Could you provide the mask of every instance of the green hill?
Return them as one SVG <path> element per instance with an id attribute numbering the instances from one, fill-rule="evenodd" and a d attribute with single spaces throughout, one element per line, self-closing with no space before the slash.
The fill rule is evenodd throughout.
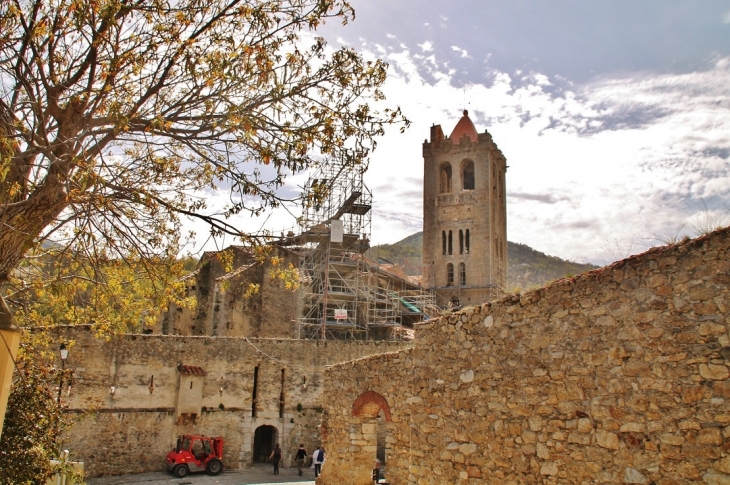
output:
<path id="1" fill-rule="evenodd" d="M 569 261 L 537 251 L 524 244 L 508 242 L 508 276 L 507 287 L 510 292 L 529 288 L 542 286 L 553 280 L 582 273 L 598 267 L 590 264 L 582 264 Z M 366 252 L 366 256 L 375 261 L 391 262 L 401 265 L 408 275 L 421 275 L 423 235 L 421 231 L 396 243 L 373 246 Z"/>

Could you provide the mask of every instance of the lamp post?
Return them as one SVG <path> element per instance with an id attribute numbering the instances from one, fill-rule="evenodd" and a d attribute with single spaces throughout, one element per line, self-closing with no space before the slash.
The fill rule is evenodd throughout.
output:
<path id="1" fill-rule="evenodd" d="M 63 385 L 63 380 L 65 368 L 65 363 L 68 357 L 68 352 L 69 352 L 64 343 L 63 342 L 60 346 L 59 350 L 62 367 L 62 369 L 59 386 L 58 396 L 57 401 L 60 406 L 61 396 Z"/>

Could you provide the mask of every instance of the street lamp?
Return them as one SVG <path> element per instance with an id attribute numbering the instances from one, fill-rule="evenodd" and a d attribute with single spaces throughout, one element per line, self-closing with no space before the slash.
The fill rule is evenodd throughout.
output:
<path id="1" fill-rule="evenodd" d="M 65 368 L 65 363 L 68 357 L 69 352 L 64 343 L 62 343 L 59 349 L 60 357 L 62 365 L 62 370 L 60 380 L 57 401 L 60 406 L 61 399 L 61 395 L 63 386 L 63 380 Z"/>

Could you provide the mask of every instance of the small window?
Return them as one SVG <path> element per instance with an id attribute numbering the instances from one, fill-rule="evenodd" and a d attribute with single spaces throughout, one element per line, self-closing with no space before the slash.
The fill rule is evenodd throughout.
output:
<path id="1" fill-rule="evenodd" d="M 470 230 L 468 229 L 466 229 L 465 234 L 465 253 L 468 254 L 469 254 L 470 250 Z"/>
<path id="2" fill-rule="evenodd" d="M 452 255 L 453 253 L 452 248 L 453 250 L 452 239 L 452 232 L 451 229 L 448 233 L 448 255 Z"/>
<path id="3" fill-rule="evenodd" d="M 454 267 L 452 263 L 448 263 L 447 266 L 447 286 L 452 286 L 454 282 Z"/>
<path id="4" fill-rule="evenodd" d="M 451 299 L 451 305 L 454 309 L 458 309 L 460 306 L 460 301 L 458 297 L 457 296 L 453 296 Z"/>
<path id="5" fill-rule="evenodd" d="M 466 284 L 466 278 L 465 263 L 461 262 L 460 264 L 459 262 L 459 285 L 461 286 L 465 286 Z"/>
<path id="6" fill-rule="evenodd" d="M 460 229 L 459 232 L 459 254 L 463 254 L 464 252 L 464 235 L 463 230 Z"/>
<path id="7" fill-rule="evenodd" d="M 254 375 L 252 393 L 252 398 L 251 417 L 257 417 L 257 399 L 259 366 L 254 367 Z"/>
<path id="8" fill-rule="evenodd" d="M 475 182 L 474 165 L 473 161 L 465 161 L 462 165 L 462 186 L 463 190 L 475 190 Z"/>
<path id="9" fill-rule="evenodd" d="M 447 241 L 446 232 L 444 231 L 442 231 L 442 254 L 445 255 L 447 254 Z"/>
<path id="10" fill-rule="evenodd" d="M 441 166 L 440 173 L 440 178 L 439 183 L 440 187 L 439 193 L 443 194 L 446 193 L 451 193 L 452 181 L 452 171 L 450 163 L 446 163 Z"/>

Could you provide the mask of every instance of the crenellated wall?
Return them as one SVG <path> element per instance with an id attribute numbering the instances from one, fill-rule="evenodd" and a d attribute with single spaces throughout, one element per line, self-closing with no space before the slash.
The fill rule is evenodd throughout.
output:
<path id="1" fill-rule="evenodd" d="M 90 327 L 62 327 L 55 330 L 55 340 L 72 344 L 66 367 L 74 370 L 74 380 L 70 394 L 63 393 L 63 401 L 77 418 L 63 445 L 71 451 L 73 459 L 84 461 L 87 476 L 141 472 L 164 469 L 164 458 L 179 434 L 192 433 L 225 437 L 225 466 L 232 469 L 249 466 L 254 458 L 254 435 L 257 428 L 264 425 L 276 428 L 276 439 L 283 447 L 285 465 L 300 443 L 304 443 L 310 453 L 319 443 L 319 427 L 322 409 L 322 380 L 325 366 L 358 357 L 406 348 L 409 344 L 390 342 L 358 341 L 324 341 L 258 338 L 189 337 L 154 335 L 125 335 L 106 341 L 95 338 Z M 185 389 L 192 397 L 178 400 L 181 377 L 185 377 Z M 197 416 L 191 416 L 190 399 L 199 399 Z M 254 379 L 256 373 L 256 413 L 253 417 Z M 202 394 L 187 388 L 202 383 Z M 189 367 L 184 376 L 178 368 L 179 363 Z M 187 378 L 201 371 L 206 375 Z M 183 401 L 186 409 L 177 409 Z"/>
<path id="2" fill-rule="evenodd" d="M 540 289 L 455 313 L 418 327 L 415 348 L 332 366 L 325 371 L 323 429 L 328 462 L 317 485 L 367 484 L 374 459 L 372 426 L 379 409 L 389 408 L 387 476 L 392 484 L 587 484 L 591 483 L 730 484 L 730 228 L 685 243 L 654 249 L 602 269 L 557 282 Z"/>

